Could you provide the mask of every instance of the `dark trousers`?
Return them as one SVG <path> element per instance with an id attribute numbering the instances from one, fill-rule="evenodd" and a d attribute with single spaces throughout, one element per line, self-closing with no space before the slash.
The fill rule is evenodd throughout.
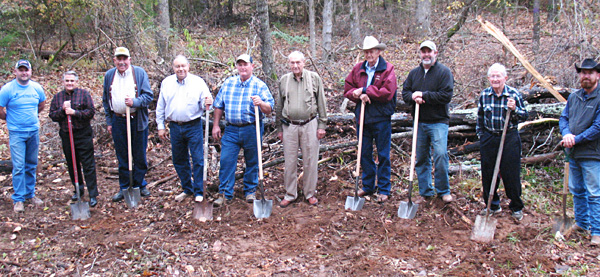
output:
<path id="1" fill-rule="evenodd" d="M 134 116 L 131 120 L 131 141 L 132 155 L 133 187 L 137 187 L 144 188 L 147 184 L 144 178 L 148 168 L 146 157 L 147 142 L 148 136 L 148 127 L 142 130 L 138 130 L 136 117 Z M 127 137 L 126 118 L 115 115 L 113 117 L 112 133 L 115 150 L 119 165 L 119 181 L 121 190 L 129 188 L 128 146 Z"/>
<path id="2" fill-rule="evenodd" d="M 96 172 L 96 165 L 94 156 L 93 133 L 91 126 L 88 126 L 81 129 L 73 129 L 73 138 L 75 151 L 78 179 L 80 190 L 80 194 L 83 194 L 85 186 L 87 186 L 90 198 L 99 196 L 98 195 Z M 59 134 L 61 138 L 63 150 L 67 163 L 70 178 L 75 188 L 75 182 L 72 157 L 70 140 L 68 132 L 59 131 Z"/>
<path id="3" fill-rule="evenodd" d="M 377 190 L 379 194 L 386 195 L 390 195 L 391 185 L 390 179 L 391 175 L 391 163 L 390 159 L 391 139 L 391 120 L 384 120 L 382 121 L 363 125 L 363 132 L 361 160 L 363 188 L 366 193 L 373 193 Z M 378 163 L 377 165 L 373 158 L 373 141 L 377 147 Z M 357 125 L 357 136 L 359 130 Z"/>
<path id="4" fill-rule="evenodd" d="M 203 196 L 203 171 L 204 165 L 203 154 L 203 127 L 201 119 L 192 123 L 184 125 L 170 124 L 170 128 L 172 152 L 172 157 L 173 163 L 180 180 L 184 192 L 190 195 L 199 196 Z M 190 164 L 190 155 L 192 162 L 193 167 Z"/>
<path id="5" fill-rule="evenodd" d="M 521 189 L 520 174 L 521 141 L 517 130 L 507 130 L 500 166 L 500 169 L 491 205 L 492 209 L 498 209 L 500 201 L 497 191 L 500 179 L 502 179 L 505 189 L 507 197 L 511 200 L 509 207 L 512 211 L 519 211 L 523 209 L 524 205 L 521 199 L 522 187 Z M 501 138 L 501 134 L 495 134 L 484 131 L 481 137 L 480 144 L 483 197 L 487 205 L 491 184 Z"/>

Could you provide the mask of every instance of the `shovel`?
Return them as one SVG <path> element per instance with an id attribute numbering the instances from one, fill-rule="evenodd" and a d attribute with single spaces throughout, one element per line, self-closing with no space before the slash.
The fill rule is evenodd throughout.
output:
<path id="1" fill-rule="evenodd" d="M 204 153 L 203 170 L 203 195 L 204 193 L 203 201 L 199 202 L 195 202 L 195 206 L 192 214 L 193 218 L 199 220 L 203 222 L 208 221 L 213 219 L 213 204 L 208 202 L 207 193 L 207 188 L 206 184 L 207 180 L 207 163 L 209 131 L 209 114 L 208 110 L 210 105 L 207 105 L 205 111 L 205 126 L 204 145 L 203 149 Z"/>
<path id="2" fill-rule="evenodd" d="M 356 170 L 354 173 L 356 177 L 355 186 L 355 196 L 347 196 L 345 204 L 345 209 L 355 211 L 361 210 L 365 202 L 365 199 L 358 196 L 358 186 L 360 177 L 360 164 L 361 158 L 363 129 L 364 117 L 365 103 L 364 100 L 361 104 L 361 109 L 359 123 L 359 133 L 358 144 L 357 161 L 357 165 Z"/>
<path id="3" fill-rule="evenodd" d="M 570 149 L 566 148 L 564 149 L 565 157 L 564 173 L 563 188 L 563 194 L 562 196 L 563 200 L 563 204 L 562 211 L 563 213 L 562 217 L 555 217 L 555 221 L 553 225 L 553 234 L 556 234 L 558 232 L 565 234 L 570 228 L 573 224 L 573 219 L 567 217 L 566 211 L 568 188 L 569 171 L 569 167 Z"/>
<path id="4" fill-rule="evenodd" d="M 259 189 L 261 193 L 261 200 L 254 200 L 253 204 L 253 208 L 254 214 L 256 218 L 268 218 L 271 213 L 273 204 L 273 200 L 266 200 L 264 197 L 263 175 L 262 162 L 261 142 L 260 125 L 260 120 L 258 106 L 256 105 L 254 106 L 255 112 L 256 132 L 257 150 L 258 154 L 259 174 Z"/>
<path id="5" fill-rule="evenodd" d="M 418 209 L 418 204 L 412 202 L 412 193 L 413 187 L 414 173 L 416 154 L 416 147 L 418 128 L 418 124 L 420 104 L 417 103 L 415 107 L 415 111 L 413 131 L 412 148 L 411 155 L 410 174 L 409 172 L 408 202 L 401 202 L 398 211 L 398 217 L 406 219 L 410 219 L 414 218 Z"/>
<path id="6" fill-rule="evenodd" d="M 77 198 L 77 202 L 70 205 L 71 209 L 72 219 L 75 220 L 84 220 L 90 218 L 90 213 L 89 202 L 82 202 L 81 199 L 79 185 L 77 166 L 73 135 L 72 126 L 71 116 L 67 114 L 69 136 L 71 149 L 72 159 L 72 165 L 74 176 L 74 181 L 76 189 Z"/>
<path id="7" fill-rule="evenodd" d="M 491 217 L 491 204 L 496 186 L 501 161 L 505 138 L 509 123 L 511 111 L 512 110 L 508 109 L 506 115 L 502 133 L 496 161 L 489 193 L 487 206 L 486 211 L 486 215 L 477 215 L 471 236 L 471 240 L 472 240 L 484 243 L 491 242 L 493 239 L 498 219 Z"/>
<path id="8" fill-rule="evenodd" d="M 134 188 L 133 183 L 132 157 L 131 138 L 131 126 L 130 107 L 126 106 L 127 137 L 128 149 L 128 157 L 129 179 L 129 187 L 123 191 L 124 198 L 126 203 L 129 208 L 134 208 L 138 206 L 141 201 L 140 193 L 140 189 L 138 187 Z"/>

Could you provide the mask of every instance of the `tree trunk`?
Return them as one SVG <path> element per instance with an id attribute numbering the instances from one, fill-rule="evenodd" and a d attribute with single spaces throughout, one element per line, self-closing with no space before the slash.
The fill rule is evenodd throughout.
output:
<path id="1" fill-rule="evenodd" d="M 322 34 L 323 54 L 322 58 L 325 62 L 329 60 L 331 54 L 332 40 L 333 13 L 333 0 L 325 0 L 324 4 L 323 13 L 323 29 Z"/>
<path id="2" fill-rule="evenodd" d="M 539 49 L 540 39 L 540 0 L 534 0 L 533 15 L 533 29 L 532 48 L 532 52 L 536 55 Z"/>
<path id="3" fill-rule="evenodd" d="M 310 34 L 309 32 L 310 40 L 310 48 L 311 56 L 315 56 L 316 58 L 316 39 L 315 18 L 315 13 L 314 0 L 308 0 L 309 14 L 309 22 Z"/>
<path id="4" fill-rule="evenodd" d="M 275 79 L 273 75 L 273 64 L 272 43 L 270 30 L 269 15 L 269 11 L 268 4 L 267 0 L 257 0 L 257 7 L 258 17 L 260 24 L 260 34 L 259 34 L 261 41 L 261 51 L 262 69 L 264 73 L 267 78 L 266 83 L 272 86 L 271 81 Z"/>
<path id="5" fill-rule="evenodd" d="M 350 17 L 351 33 L 352 45 L 358 45 L 361 41 L 360 20 L 359 10 L 358 7 L 357 0 L 351 0 L 349 1 L 350 11 Z"/>
<path id="6" fill-rule="evenodd" d="M 549 4 L 548 2 L 549 7 L 548 11 L 547 22 L 553 22 L 551 21 L 558 22 L 558 9 L 559 3 L 558 5 L 559 0 L 549 0 Z"/>
<path id="7" fill-rule="evenodd" d="M 430 34 L 430 23 L 431 7 L 432 5 L 431 0 L 415 0 L 415 4 L 416 12 L 415 10 L 416 28 L 413 33 L 418 37 L 427 36 Z"/>
<path id="8" fill-rule="evenodd" d="M 157 21 L 156 38 L 158 49 L 159 56 L 164 59 L 167 59 L 169 55 L 168 51 L 169 45 L 170 16 L 169 15 L 169 0 L 158 0 L 156 5 L 155 10 L 157 14 Z"/>

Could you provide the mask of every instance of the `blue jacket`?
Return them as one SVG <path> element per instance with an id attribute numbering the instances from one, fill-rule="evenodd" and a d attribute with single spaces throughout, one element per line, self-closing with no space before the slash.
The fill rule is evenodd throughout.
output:
<path id="1" fill-rule="evenodd" d="M 560 118 L 559 125 L 562 135 L 572 134 L 575 135 L 575 144 L 571 156 L 574 159 L 587 159 L 600 160 L 600 85 L 591 94 L 584 98 L 585 91 L 581 89 L 576 92 L 569 95 L 567 103 Z"/>
<path id="2" fill-rule="evenodd" d="M 148 125 L 148 107 L 153 99 L 153 95 L 147 74 L 143 68 L 137 66 L 131 65 L 134 72 L 137 87 L 136 98 L 133 99 L 133 107 L 137 109 L 137 128 L 141 131 L 146 129 Z M 116 67 L 106 71 L 103 86 L 103 96 L 102 98 L 106 116 L 106 121 L 108 126 L 112 126 L 113 111 L 112 110 L 109 103 L 110 97 L 109 98 L 110 88 L 116 71 Z"/>

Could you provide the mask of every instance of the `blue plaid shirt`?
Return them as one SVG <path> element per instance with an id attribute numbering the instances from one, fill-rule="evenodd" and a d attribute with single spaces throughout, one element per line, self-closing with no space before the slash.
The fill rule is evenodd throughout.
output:
<path id="1" fill-rule="evenodd" d="M 516 110 L 512 111 L 511 118 L 509 125 L 509 129 L 516 129 L 519 121 L 525 121 L 528 117 L 528 113 L 520 93 L 515 88 L 505 85 L 502 94 L 498 97 L 492 87 L 489 87 L 482 91 L 478 105 L 478 114 L 476 130 L 477 134 L 481 136 L 482 132 L 486 130 L 490 132 L 502 132 L 505 118 L 507 109 L 508 111 L 507 102 L 509 97 L 514 98 L 516 102 Z"/>
<path id="2" fill-rule="evenodd" d="M 261 80 L 253 75 L 249 79 L 242 83 L 240 77 L 241 76 L 238 75 L 227 78 L 221 87 L 213 104 L 213 108 L 224 110 L 225 118 L 229 123 L 238 124 L 253 123 L 255 120 L 254 106 L 250 97 L 256 95 L 260 96 L 261 100 L 266 102 L 273 108 L 274 104 L 274 100 L 267 85 Z M 264 116 L 259 108 L 259 110 L 261 120 Z"/>

